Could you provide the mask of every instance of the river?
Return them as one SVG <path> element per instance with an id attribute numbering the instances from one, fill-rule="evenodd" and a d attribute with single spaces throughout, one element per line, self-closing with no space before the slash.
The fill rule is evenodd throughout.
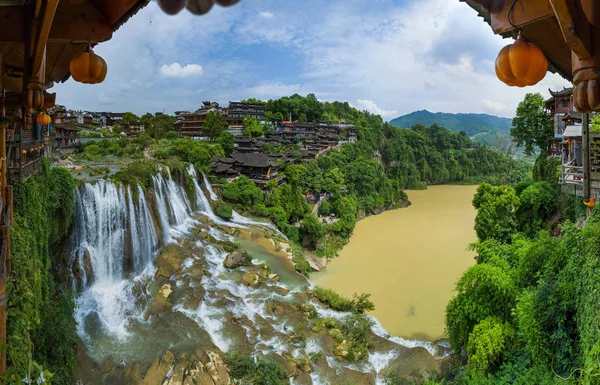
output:
<path id="1" fill-rule="evenodd" d="M 371 216 L 359 222 L 349 243 L 327 267 L 325 272 L 313 275 L 315 284 L 331 288 L 344 295 L 349 296 L 356 292 L 370 293 L 376 308 L 372 313 L 392 335 L 404 338 L 433 341 L 445 337 L 444 317 L 446 304 L 451 299 L 456 281 L 467 268 L 474 263 L 474 253 L 467 250 L 469 245 L 477 240 L 473 227 L 476 213 L 470 202 L 478 186 L 444 186 L 431 186 L 426 190 L 407 192 L 412 205 L 408 208 L 389 211 L 377 216 Z"/>

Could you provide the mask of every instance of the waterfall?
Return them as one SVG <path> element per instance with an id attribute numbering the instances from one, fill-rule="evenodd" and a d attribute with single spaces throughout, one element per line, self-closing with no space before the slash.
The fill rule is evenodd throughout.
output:
<path id="1" fill-rule="evenodd" d="M 214 201 L 218 200 L 218 197 L 213 190 L 211 185 L 208 180 L 208 179 L 204 173 L 202 173 L 202 174 L 204 181 L 205 186 L 210 195 L 210 199 Z"/>
<path id="2" fill-rule="evenodd" d="M 143 190 L 138 186 L 137 206 L 134 202 L 131 187 L 118 186 L 110 181 L 101 180 L 93 184 L 87 183 L 81 186 L 76 192 L 76 213 L 74 226 L 72 231 L 73 253 L 71 259 L 73 264 L 76 260 L 82 273 L 81 281 L 84 287 L 89 278 L 85 276 L 85 251 L 89 256 L 89 263 L 94 275 L 94 281 L 103 282 L 115 282 L 125 278 L 127 261 L 132 260 L 132 273 L 138 273 L 144 270 L 157 250 L 159 245 L 154 225 Z"/>
<path id="3" fill-rule="evenodd" d="M 205 214 L 210 218 L 216 217 L 209 202 L 204 193 L 200 187 L 198 183 L 198 176 L 194 166 L 191 163 L 188 169 L 188 173 L 192 178 L 193 184 L 194 186 L 197 210 Z M 211 188 L 207 191 L 214 193 Z M 209 185 L 205 177 L 205 184 Z M 212 194 L 211 197 L 212 200 Z"/>

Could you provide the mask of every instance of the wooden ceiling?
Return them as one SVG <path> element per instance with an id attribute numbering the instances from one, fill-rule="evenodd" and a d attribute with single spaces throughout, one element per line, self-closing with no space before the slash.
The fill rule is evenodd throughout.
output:
<path id="1" fill-rule="evenodd" d="M 480 16 L 489 24 L 494 32 L 503 36 L 515 36 L 517 32 L 508 19 L 509 11 L 514 2 L 515 4 L 511 18 L 511 22 L 520 28 L 523 36 L 540 47 L 546 56 L 550 64 L 550 71 L 558 73 L 568 80 L 572 81 L 572 61 L 571 48 L 567 45 L 562 31 L 549 0 L 520 1 L 508 0 L 459 0 L 466 3 L 479 12 Z"/>
<path id="2" fill-rule="evenodd" d="M 88 43 L 95 44 L 109 40 L 117 29 L 141 8 L 148 4 L 150 0 L 0 0 L 0 51 L 5 70 L 2 76 L 2 88 L 16 92 L 22 91 L 26 60 L 31 60 L 32 69 L 39 68 L 45 54 L 45 88 L 51 87 L 53 83 L 66 81 L 70 77 L 69 64 L 71 59 L 85 50 Z"/>

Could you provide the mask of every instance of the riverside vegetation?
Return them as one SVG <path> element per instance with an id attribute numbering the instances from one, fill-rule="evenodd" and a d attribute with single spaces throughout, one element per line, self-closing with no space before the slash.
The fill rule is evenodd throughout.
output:
<path id="1" fill-rule="evenodd" d="M 447 330 L 455 353 L 453 369 L 443 377 L 432 381 L 428 384 L 598 384 L 600 369 L 600 319 L 598 309 L 600 298 L 600 284 L 598 279 L 600 247 L 600 210 L 597 205 L 593 210 L 586 209 L 580 198 L 560 194 L 556 183 L 560 169 L 559 159 L 547 159 L 542 153 L 536 161 L 531 178 L 512 187 L 481 184 L 472 202 L 478 212 L 475 227 L 479 241 L 471 247 L 477 252 L 477 264 L 466 271 L 456 285 L 456 296 L 447 304 L 446 315 Z M 539 127 L 548 127 L 548 117 L 538 112 L 543 110 L 543 98 L 529 94 L 518 108 L 514 134 L 523 134 L 522 116 L 534 113 Z M 542 138 L 524 135 L 517 139 L 528 143 L 528 151 L 546 143 Z M 539 136 L 548 135 L 547 131 L 538 131 Z"/>
<path id="2" fill-rule="evenodd" d="M 510 158 L 500 152 L 472 142 L 464 132 L 456 134 L 435 125 L 428 127 L 417 125 L 411 129 L 401 130 L 384 123 L 379 116 L 357 110 L 344 103 L 320 103 L 313 94 L 306 97 L 294 96 L 267 102 L 267 116 L 272 123 L 291 114 L 293 119 L 309 120 L 322 119 L 337 123 L 341 119 L 357 125 L 359 141 L 346 144 L 309 163 L 287 163 L 280 167 L 289 182 L 282 186 L 269 185 L 264 193 L 245 176 L 221 187 L 223 199 L 217 212 L 224 217 L 231 215 L 231 204 L 252 214 L 270 218 L 291 241 L 295 250 L 301 241 L 318 255 L 330 257 L 346 243 L 361 216 L 408 204 L 402 188 L 423 188 L 428 184 L 451 183 L 471 183 L 480 181 L 517 183 L 529 173 L 528 164 Z M 15 186 L 15 223 L 11 235 L 13 271 L 8 280 L 8 383 L 19 383 L 42 370 L 44 378 L 58 384 L 72 384 L 75 364 L 76 326 L 72 316 L 74 304 L 71 295 L 61 280 L 67 264 L 58 253 L 73 216 L 75 180 L 65 169 L 50 168 L 46 162 L 41 174 Z M 106 156 L 127 157 L 137 160 L 111 177 L 116 182 L 149 188 L 160 164 L 169 164 L 173 173 L 184 175 L 183 162 L 192 163 L 197 169 L 208 172 L 215 157 L 232 152 L 232 139 L 217 122 L 212 142 L 200 142 L 179 138 L 170 129 L 172 123 L 168 118 L 146 114 L 150 131 L 134 140 L 107 141 L 84 146 L 81 156 L 92 161 Z M 373 308 L 366 295 L 343 300 L 318 288 L 314 295 L 331 306 L 357 311 L 348 323 L 322 322 L 340 341 L 351 345 L 341 347 L 356 359 L 365 355 L 368 344 L 364 337 L 369 321 L 361 313 Z M 325 225 L 312 213 L 305 197 L 327 194 L 319 209 L 319 215 L 335 214 L 339 221 Z M 293 253 L 298 271 L 308 274 L 311 268 L 299 253 Z M 468 328 L 455 335 L 451 332 L 453 344 L 465 343 L 464 333 L 469 332 Z M 542 211 L 534 203 L 522 212 L 537 215 Z M 146 159 L 145 153 L 151 153 L 154 159 Z M 246 375 L 257 370 L 251 367 Z"/>

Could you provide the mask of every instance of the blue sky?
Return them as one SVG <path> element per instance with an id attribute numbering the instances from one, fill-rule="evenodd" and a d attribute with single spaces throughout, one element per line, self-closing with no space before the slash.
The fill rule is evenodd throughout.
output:
<path id="1" fill-rule="evenodd" d="M 184 10 L 176 16 L 165 15 L 153 1 L 116 32 L 111 40 L 96 47 L 95 52 L 105 58 L 109 68 L 106 80 L 98 85 L 79 84 L 71 80 L 55 86 L 58 103 L 74 109 L 136 113 L 184 110 L 194 110 L 205 100 L 215 100 L 226 105 L 228 101 L 253 97 L 268 99 L 289 95 L 314 93 L 319 99 L 347 101 L 355 107 L 382 115 L 387 120 L 417 110 L 426 109 L 437 112 L 472 112 L 511 116 L 526 92 L 541 92 L 546 96 L 548 88 L 561 88 L 569 84 L 557 75 L 550 74 L 537 86 L 524 89 L 507 87 L 495 78 L 493 63 L 499 50 L 510 42 L 494 35 L 475 11 L 457 0 L 242 0 L 237 5 L 226 8 L 215 6 L 208 15 L 195 16 Z"/>

